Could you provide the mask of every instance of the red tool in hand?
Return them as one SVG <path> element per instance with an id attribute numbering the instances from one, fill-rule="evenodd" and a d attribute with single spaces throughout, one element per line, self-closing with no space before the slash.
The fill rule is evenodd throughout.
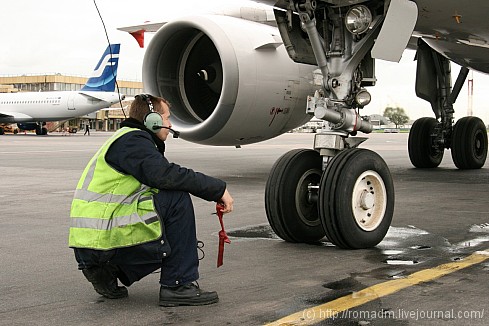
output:
<path id="1" fill-rule="evenodd" d="M 224 243 L 231 243 L 224 229 L 223 218 L 223 214 L 222 210 L 224 209 L 224 206 L 218 203 L 217 205 L 216 203 L 216 212 L 221 226 L 221 230 L 219 232 L 219 246 L 218 250 L 217 267 L 219 267 L 223 265 Z"/>

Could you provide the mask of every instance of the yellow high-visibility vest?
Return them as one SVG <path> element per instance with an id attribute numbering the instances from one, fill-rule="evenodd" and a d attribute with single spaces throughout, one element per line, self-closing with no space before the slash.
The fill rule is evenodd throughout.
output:
<path id="1" fill-rule="evenodd" d="M 69 246 L 76 248 L 88 248 L 104 250 L 131 246 L 155 240 L 161 237 L 162 233 L 160 221 L 155 210 L 153 195 L 159 191 L 142 184 L 133 176 L 121 173 L 110 166 L 105 159 L 106 154 L 111 144 L 124 134 L 140 129 L 124 127 L 119 130 L 109 139 L 105 143 L 92 158 L 86 167 L 77 185 L 70 212 L 71 222 L 69 237 Z"/>

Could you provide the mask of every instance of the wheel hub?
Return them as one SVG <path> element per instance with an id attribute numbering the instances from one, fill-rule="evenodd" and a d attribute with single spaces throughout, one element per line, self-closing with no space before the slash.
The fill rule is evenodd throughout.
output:
<path id="1" fill-rule="evenodd" d="M 481 133 L 480 132 L 476 135 L 475 142 L 475 152 L 478 157 L 480 157 L 482 154 L 484 149 L 482 143 L 483 145 L 483 137 Z"/>
<path id="2" fill-rule="evenodd" d="M 368 210 L 374 207 L 375 198 L 373 194 L 364 189 L 362 192 L 360 199 L 360 205 L 364 210 Z"/>
<path id="3" fill-rule="evenodd" d="M 354 186 L 352 196 L 352 209 L 354 216 L 356 222 L 360 228 L 366 231 L 373 231 L 379 226 L 383 219 L 386 209 L 387 202 L 386 201 L 386 187 L 381 176 L 376 171 L 369 170 L 361 174 L 358 178 Z"/>
<path id="4" fill-rule="evenodd" d="M 321 177 L 321 170 L 316 169 L 312 169 L 305 172 L 304 173 L 298 182 L 295 194 L 295 207 L 297 208 L 297 212 L 298 216 L 304 224 L 311 226 L 318 225 L 320 222 L 317 215 L 317 194 L 319 186 L 317 186 Z"/>

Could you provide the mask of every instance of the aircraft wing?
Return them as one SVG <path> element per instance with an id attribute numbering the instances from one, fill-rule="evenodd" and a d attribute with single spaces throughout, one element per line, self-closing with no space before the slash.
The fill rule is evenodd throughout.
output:
<path id="1" fill-rule="evenodd" d="M 168 22 L 159 22 L 155 23 L 147 22 L 146 23 L 138 25 L 129 26 L 123 27 L 118 28 L 118 30 L 124 31 L 132 34 L 133 33 L 141 31 L 148 32 L 154 32 L 158 31 L 161 27 L 167 23 Z"/>
<path id="2" fill-rule="evenodd" d="M 129 33 L 132 37 L 133 36 L 138 43 L 141 48 L 144 48 L 144 33 L 147 32 L 155 32 L 159 30 L 162 26 L 166 24 L 166 22 L 162 22 L 154 23 L 146 22 L 143 24 L 124 27 L 118 28 L 118 30 L 124 31 Z"/>
<path id="3" fill-rule="evenodd" d="M 88 97 L 93 100 L 99 101 L 103 101 L 104 99 L 102 97 L 98 96 L 92 92 L 88 93 L 89 92 L 79 92 L 79 94 L 84 96 L 87 97 Z"/>
<path id="4" fill-rule="evenodd" d="M 108 101 L 112 99 L 113 98 L 108 98 L 107 94 L 113 95 L 112 94 L 114 93 L 96 92 L 86 92 L 80 91 L 79 94 L 89 98 L 93 100 L 100 101 Z M 122 95 L 121 95 L 121 100 L 124 100 L 126 96 Z"/>
<path id="5" fill-rule="evenodd" d="M 0 113 L 0 118 L 8 118 L 12 117 L 12 115 L 3 113 Z"/>
<path id="6" fill-rule="evenodd" d="M 23 113 L 17 112 L 0 112 L 0 120 L 9 119 L 15 120 L 20 119 L 32 119 L 32 117 Z"/>
<path id="7" fill-rule="evenodd" d="M 260 7 L 252 6 L 238 7 L 232 6 L 230 7 L 225 7 L 209 11 L 210 14 L 233 17 L 272 26 L 276 26 L 275 18 L 272 11 L 272 7 L 263 8 L 264 6 Z M 144 48 L 144 34 L 147 32 L 156 32 L 168 22 L 166 21 L 153 23 L 151 22 L 146 22 L 142 24 L 117 28 L 118 30 L 127 32 L 135 38 L 141 48 Z M 276 1 L 262 1 L 263 4 L 269 5 L 273 5 Z"/>

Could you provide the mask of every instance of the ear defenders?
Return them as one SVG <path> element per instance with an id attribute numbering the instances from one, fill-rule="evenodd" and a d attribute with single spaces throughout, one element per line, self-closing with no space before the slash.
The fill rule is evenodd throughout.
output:
<path id="1" fill-rule="evenodd" d="M 161 116 L 158 112 L 154 111 L 154 107 L 149 94 L 141 94 L 137 96 L 139 96 L 144 100 L 145 100 L 148 106 L 149 110 L 148 114 L 144 117 L 143 123 L 145 127 L 152 131 L 153 133 L 157 133 L 161 128 L 164 128 L 163 124 L 163 120 Z"/>
<path id="2" fill-rule="evenodd" d="M 149 94 L 140 94 L 135 96 L 138 97 L 138 96 L 145 100 L 148 106 L 149 111 L 144 118 L 143 123 L 147 129 L 151 130 L 153 133 L 157 133 L 161 129 L 167 129 L 173 134 L 173 138 L 179 138 L 180 132 L 177 131 L 169 127 L 163 125 L 163 118 L 159 113 L 154 110 L 154 107 Z"/>

